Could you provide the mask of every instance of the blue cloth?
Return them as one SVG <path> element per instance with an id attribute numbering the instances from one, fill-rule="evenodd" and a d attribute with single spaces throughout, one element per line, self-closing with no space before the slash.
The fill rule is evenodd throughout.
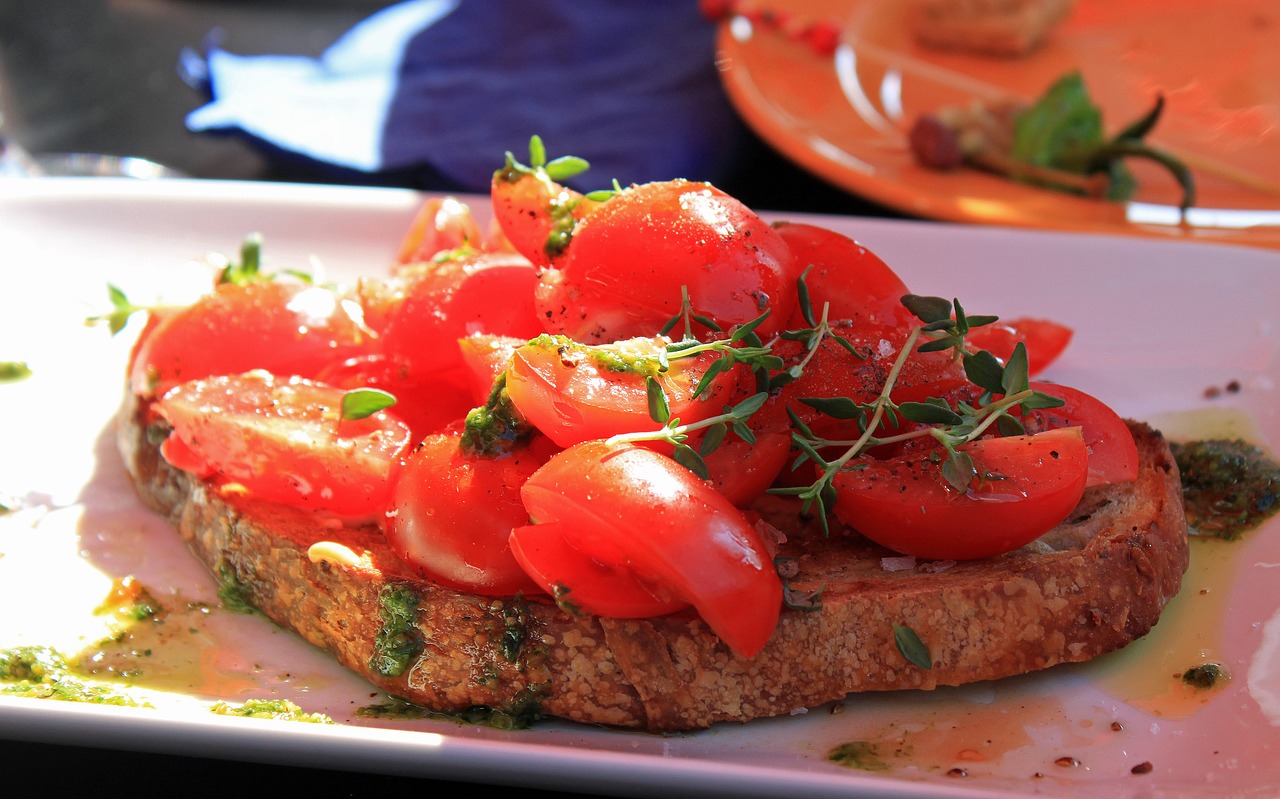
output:
<path id="1" fill-rule="evenodd" d="M 373 175 L 419 169 L 441 175 L 463 190 L 484 191 L 508 149 L 524 161 L 530 135 L 541 135 L 550 157 L 571 154 L 589 159 L 593 169 L 571 183 L 582 190 L 607 187 L 615 179 L 624 184 L 681 177 L 716 181 L 730 168 L 744 132 L 724 95 L 715 67 L 714 26 L 700 15 L 695 0 L 409 0 L 377 12 L 346 33 L 317 59 L 288 55 L 241 56 L 213 47 L 185 67 L 205 77 L 212 101 L 188 115 L 187 124 L 192 131 L 238 131 L 271 148 L 335 167 Z"/>

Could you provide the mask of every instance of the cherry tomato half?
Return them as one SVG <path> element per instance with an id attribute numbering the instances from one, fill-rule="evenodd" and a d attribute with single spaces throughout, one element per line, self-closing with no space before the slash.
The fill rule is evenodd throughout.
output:
<path id="1" fill-rule="evenodd" d="M 659 425 L 650 417 L 645 369 L 641 362 L 655 364 L 666 348 L 666 339 L 638 338 L 606 345 L 586 346 L 548 335 L 537 338 L 514 351 L 505 384 L 510 401 L 525 419 L 563 448 L 587 440 L 655 429 Z M 669 370 L 655 377 L 667 397 L 671 415 L 688 424 L 720 413 L 726 400 L 722 388 L 737 382 L 731 378 L 716 377 L 711 387 L 698 397 L 693 396 L 700 379 L 717 355 L 705 354 L 672 362 Z"/>
<path id="2" fill-rule="evenodd" d="M 539 590 L 513 557 L 508 541 L 513 528 L 528 523 L 528 514 L 520 500 L 520 487 L 542 464 L 551 451 L 543 445 L 528 446 L 499 457 L 474 456 L 459 447 L 459 430 L 455 428 L 426 437 L 397 471 L 385 529 L 388 543 L 396 554 L 427 577 L 452 588 L 485 595 L 506 596 Z"/>
<path id="3" fill-rule="evenodd" d="M 1010 411 L 1023 425 L 1028 433 L 1038 433 L 1046 430 L 1065 427 L 1080 427 L 1089 456 L 1087 487 L 1134 480 L 1138 475 L 1139 458 L 1136 444 L 1126 422 L 1111 408 L 1093 396 L 1069 386 L 1041 381 L 1029 381 L 1030 388 L 1063 400 L 1064 405 L 1024 413 L 1016 407 Z M 983 393 L 979 387 L 963 379 L 951 379 L 895 390 L 891 396 L 895 402 L 922 402 L 931 397 L 943 399 L 954 409 L 961 402 L 973 405 Z M 896 450 L 900 453 L 938 447 L 937 441 L 931 437 L 921 437 Z M 887 430 L 888 435 L 913 428 L 909 423 L 898 430 Z"/>
<path id="4" fill-rule="evenodd" d="M 479 225 L 466 204 L 453 197 L 432 197 L 424 201 L 404 237 L 396 256 L 396 262 L 401 265 L 429 261 L 438 254 L 456 249 L 465 245 L 478 249 L 482 247 L 484 237 Z"/>
<path id="5" fill-rule="evenodd" d="M 411 377 L 419 380 L 436 372 L 462 366 L 463 360 L 457 341 L 469 335 L 483 333 L 530 338 L 543 331 L 534 311 L 533 296 L 536 276 L 532 265 L 520 255 L 485 253 L 429 265 L 415 275 L 398 303 L 386 313 L 382 334 L 383 348 L 392 361 L 406 367 Z"/>
<path id="6" fill-rule="evenodd" d="M 173 465 L 226 482 L 239 483 L 252 495 L 271 501 L 348 516 L 382 514 L 390 494 L 389 474 L 393 463 L 410 444 L 410 428 L 391 413 L 379 412 L 360 420 L 341 419 L 343 390 L 299 378 L 279 378 L 260 370 L 237 375 L 219 376 L 185 383 L 168 392 L 158 403 L 159 413 L 173 425 L 173 432 L 160 449 Z"/>
<path id="7" fill-rule="evenodd" d="M 296 283 L 262 281 L 243 284 L 223 284 L 191 305 L 167 314 L 142 340 L 134 357 L 131 378 L 132 390 L 142 396 L 158 396 L 179 383 L 206 377 L 262 369 L 280 376 L 314 377 L 328 365 L 369 352 L 376 347 L 376 339 L 363 324 L 358 306 L 328 289 Z"/>
<path id="8" fill-rule="evenodd" d="M 964 560 L 990 557 L 1011 551 L 1031 542 L 1066 518 L 1080 501 L 1088 476 L 1088 454 L 1079 428 L 1061 428 L 1034 435 L 981 439 L 961 447 L 973 460 L 978 475 L 965 493 L 955 489 L 944 479 L 938 460 L 928 451 L 883 461 L 863 457 L 856 468 L 841 471 L 832 482 L 836 492 L 835 517 L 870 539 L 894 551 L 923 558 Z"/>
<path id="9" fill-rule="evenodd" d="M 534 522 L 558 522 L 571 546 L 612 568 L 632 570 L 641 580 L 658 585 L 692 604 L 709 626 L 733 651 L 748 658 L 757 654 L 772 634 L 780 612 L 781 585 L 770 556 L 753 525 L 721 495 L 672 459 L 646 448 L 631 446 L 612 447 L 600 441 L 586 441 L 555 455 L 526 482 L 520 494 Z"/>
<path id="10" fill-rule="evenodd" d="M 829 305 L 828 317 L 831 321 L 848 320 L 856 324 L 868 323 L 877 325 L 906 326 L 914 323 L 914 319 L 900 301 L 909 291 L 899 276 L 873 252 L 849 237 L 816 225 L 784 221 L 773 226 L 787 243 L 793 260 L 793 272 L 798 276 L 803 274 L 815 320 L 821 317 L 824 304 Z M 792 329 L 808 327 L 808 323 L 797 309 L 789 324 Z"/>
<path id="11" fill-rule="evenodd" d="M 795 306 L 796 288 L 791 259 L 784 238 L 743 204 L 707 183 L 669 181 L 629 187 L 601 204 L 576 226 L 562 257 L 541 274 L 536 301 L 548 331 L 590 343 L 657 334 L 682 308 L 682 287 L 686 289 L 694 313 L 712 319 L 723 331 L 752 320 L 768 309 L 772 314 L 757 330 L 763 339 L 782 329 Z"/>
<path id="12" fill-rule="evenodd" d="M 645 583 L 626 568 L 612 568 L 579 551 L 570 544 L 562 523 L 547 522 L 519 527 L 511 531 L 510 547 L 516 559 L 530 576 L 565 609 L 576 614 L 591 614 L 614 618 L 648 618 L 667 614 L 687 607 L 688 603 L 659 586 Z"/>
<path id="13" fill-rule="evenodd" d="M 989 351 L 1003 363 L 1007 362 L 1017 344 L 1024 343 L 1027 352 L 1029 373 L 1034 375 L 1042 372 L 1064 352 L 1073 336 L 1073 330 L 1069 327 L 1047 319 L 1021 317 L 1009 320 L 999 320 L 994 323 L 973 328 L 966 336 L 967 343 L 972 347 Z"/>

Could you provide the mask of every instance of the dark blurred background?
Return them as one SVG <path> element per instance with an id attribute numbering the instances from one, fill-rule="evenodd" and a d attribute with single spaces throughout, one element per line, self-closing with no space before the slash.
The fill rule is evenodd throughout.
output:
<path id="1" fill-rule="evenodd" d="M 394 2 L 390 0 L 0 0 L 0 104 L 6 136 L 35 154 L 83 152 L 146 158 L 194 178 L 397 185 L 394 177 L 324 169 L 300 159 L 286 157 L 236 134 L 192 133 L 183 125 L 186 115 L 209 100 L 208 95 L 184 82 L 177 69 L 184 47 L 200 51 L 208 41 L 239 55 L 278 54 L 317 56 L 353 25 Z M 744 128 L 744 146 L 737 167 L 716 183 L 755 209 L 894 216 L 892 212 L 854 197 L 797 168 Z M 455 187 L 426 185 L 419 188 L 446 191 Z"/>

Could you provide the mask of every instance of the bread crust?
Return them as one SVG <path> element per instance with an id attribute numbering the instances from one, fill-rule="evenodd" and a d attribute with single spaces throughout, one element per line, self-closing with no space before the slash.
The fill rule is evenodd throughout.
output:
<path id="1" fill-rule="evenodd" d="M 425 581 L 394 557 L 374 527 L 349 527 L 303 512 L 220 491 L 163 461 L 158 446 L 167 431 L 144 403 L 128 395 L 118 420 L 117 435 L 124 461 L 144 502 L 167 517 L 201 562 L 235 583 L 253 606 L 393 695 L 448 714 L 482 706 L 511 710 L 534 701 L 542 714 L 588 723 L 661 732 L 687 730 L 789 713 L 867 691 L 925 689 L 995 679 L 1091 658 L 1121 647 L 1148 632 L 1179 587 L 1189 559 L 1178 469 L 1161 434 L 1143 423 L 1130 422 L 1142 458 L 1139 476 L 1134 484 L 1089 489 L 1073 517 L 1030 547 L 991 560 L 942 564 L 896 559 L 847 530 L 824 537 L 812 527 L 790 530 L 781 555 L 797 560 L 796 588 L 823 589 L 820 611 L 784 610 L 774 635 L 761 653 L 751 661 L 735 655 L 692 613 L 636 621 L 573 616 L 544 599 L 495 599 L 464 594 Z M 418 606 L 412 635 L 422 649 L 400 674 L 383 674 L 371 666 L 382 624 L 380 591 L 390 588 L 410 591 Z M 933 667 L 925 671 L 907 662 L 894 644 L 894 624 L 913 628 L 932 653 Z"/>
<path id="2" fill-rule="evenodd" d="M 1042 44 L 1055 26 L 1068 16 L 1074 5 L 1074 0 L 913 0 L 909 8 L 909 26 L 921 44 L 936 49 L 965 51 L 984 55 L 1004 57 L 1020 57 L 1029 54 Z"/>

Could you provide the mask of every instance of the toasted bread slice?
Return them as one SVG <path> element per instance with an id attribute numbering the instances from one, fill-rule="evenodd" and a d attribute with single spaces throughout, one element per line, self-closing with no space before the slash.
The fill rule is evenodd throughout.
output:
<path id="1" fill-rule="evenodd" d="M 394 558 L 375 528 L 343 527 L 300 511 L 225 494 L 166 463 L 157 450 L 166 430 L 131 396 L 117 421 L 119 446 L 142 499 L 169 519 L 204 564 L 236 585 L 254 606 L 393 695 L 441 712 L 460 712 L 481 705 L 501 709 L 535 706 L 541 714 L 584 722 L 654 731 L 688 730 L 782 714 L 840 699 L 852 692 L 921 689 L 995 679 L 1096 657 L 1146 634 L 1177 590 L 1189 558 L 1178 470 L 1162 435 L 1142 423 L 1131 424 L 1142 457 L 1136 482 L 1089 489 L 1073 517 L 1026 549 L 976 562 L 915 564 L 873 547 L 855 533 L 789 528 L 783 554 L 799 560 L 796 587 L 825 587 L 818 611 L 784 610 L 774 637 L 755 659 L 738 658 L 693 614 L 634 620 L 572 616 L 544 598 L 494 599 L 460 593 L 423 580 Z M 930 670 L 909 664 L 894 643 L 894 625 L 911 627 L 932 653 Z"/>

